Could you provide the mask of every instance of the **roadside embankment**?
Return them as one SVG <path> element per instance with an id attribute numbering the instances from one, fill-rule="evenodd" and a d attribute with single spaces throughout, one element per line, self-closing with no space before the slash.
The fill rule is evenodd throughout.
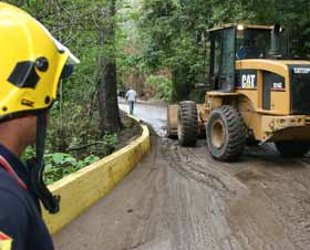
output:
<path id="1" fill-rule="evenodd" d="M 45 210 L 43 213 L 44 219 L 49 229 L 52 234 L 56 233 L 86 210 L 97 201 L 110 193 L 111 190 L 136 166 L 141 159 L 150 149 L 150 145 L 149 130 L 145 125 L 141 125 L 143 131 L 141 136 L 123 148 L 95 163 L 75 173 L 65 177 L 61 180 L 49 186 L 49 189 L 55 194 L 61 196 L 61 205 L 60 212 L 55 215 L 48 214 Z"/>

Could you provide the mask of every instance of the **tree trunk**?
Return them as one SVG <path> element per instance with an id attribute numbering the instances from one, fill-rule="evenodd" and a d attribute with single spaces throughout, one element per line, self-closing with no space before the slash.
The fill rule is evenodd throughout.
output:
<path id="1" fill-rule="evenodd" d="M 103 134 L 117 132 L 122 128 L 119 112 L 117 98 L 117 76 L 116 72 L 115 49 L 115 0 L 110 0 L 108 5 L 109 7 L 109 17 L 110 23 L 102 28 L 99 32 L 99 42 L 103 48 L 101 53 L 99 57 L 99 65 L 100 71 L 98 77 L 98 97 L 100 117 L 100 129 Z"/>

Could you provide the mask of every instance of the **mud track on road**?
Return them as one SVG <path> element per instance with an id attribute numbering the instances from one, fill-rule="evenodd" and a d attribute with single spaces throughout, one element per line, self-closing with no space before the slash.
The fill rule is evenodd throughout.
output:
<path id="1" fill-rule="evenodd" d="M 293 160 L 281 159 L 271 145 L 247 150 L 244 159 L 240 162 L 231 164 L 215 161 L 208 153 L 204 140 L 199 140 L 197 146 L 193 148 L 181 148 L 176 141 L 152 135 L 153 150 L 146 158 L 107 198 L 101 201 L 55 237 L 56 249 L 102 249 L 125 250 L 134 249 L 138 250 L 151 249 L 165 250 L 174 249 L 213 249 L 256 249 L 310 249 L 310 158 L 305 158 Z"/>

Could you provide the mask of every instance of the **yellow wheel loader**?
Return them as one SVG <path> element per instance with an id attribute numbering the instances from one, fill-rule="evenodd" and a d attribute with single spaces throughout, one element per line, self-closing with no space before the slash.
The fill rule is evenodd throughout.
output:
<path id="1" fill-rule="evenodd" d="M 288 41 L 282 27 L 278 25 L 272 26 L 229 24 L 209 31 L 210 49 L 209 78 L 204 104 L 196 104 L 191 101 L 184 101 L 177 105 L 169 105 L 167 115 L 167 136 L 177 136 L 180 144 L 184 146 L 195 146 L 198 135 L 205 131 L 209 151 L 214 158 L 223 161 L 234 161 L 241 157 L 246 143 L 258 143 L 273 142 L 281 155 L 287 157 L 295 157 L 302 156 L 308 152 L 310 143 L 310 61 L 302 60 L 297 60 L 291 55 Z"/>

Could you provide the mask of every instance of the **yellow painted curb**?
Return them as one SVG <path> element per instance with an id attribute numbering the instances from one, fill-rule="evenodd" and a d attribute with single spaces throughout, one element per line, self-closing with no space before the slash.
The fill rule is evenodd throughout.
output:
<path id="1" fill-rule="evenodd" d="M 61 196 L 60 212 L 55 215 L 48 214 L 45 210 L 43 213 L 43 217 L 51 233 L 53 234 L 57 232 L 86 210 L 97 201 L 107 195 L 115 185 L 119 183 L 138 163 L 141 159 L 150 149 L 150 136 L 148 128 L 142 124 L 143 135 L 129 145 L 116 152 L 89 166 L 84 168 L 77 172 L 65 177 L 61 180 L 49 186 L 49 188 L 53 193 Z"/>

